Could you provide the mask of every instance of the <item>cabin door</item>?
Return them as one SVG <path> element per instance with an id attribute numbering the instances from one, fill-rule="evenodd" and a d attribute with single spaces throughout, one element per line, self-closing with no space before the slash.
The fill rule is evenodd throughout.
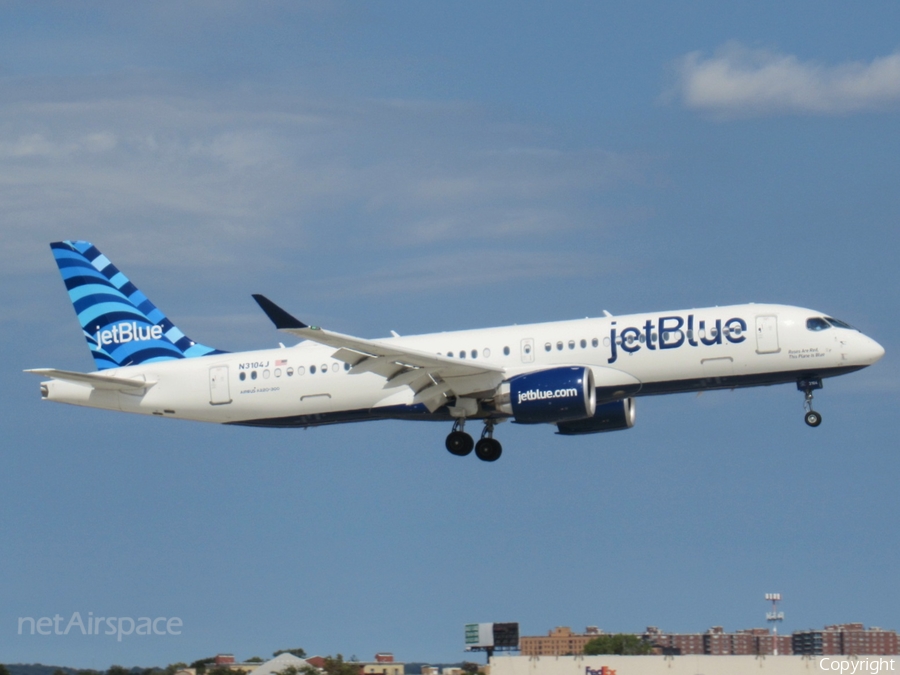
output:
<path id="1" fill-rule="evenodd" d="M 209 369 L 210 404 L 214 405 L 228 404 L 232 401 L 229 388 L 228 371 L 228 366 L 217 366 Z"/>
<path id="2" fill-rule="evenodd" d="M 776 353 L 780 351 L 777 328 L 777 316 L 756 316 L 756 325 L 757 353 Z"/>

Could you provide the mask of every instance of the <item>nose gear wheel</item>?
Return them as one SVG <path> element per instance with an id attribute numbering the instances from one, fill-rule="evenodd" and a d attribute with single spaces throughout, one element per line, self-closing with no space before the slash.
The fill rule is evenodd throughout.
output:
<path id="1" fill-rule="evenodd" d="M 822 388 L 822 384 L 821 379 L 811 379 L 809 380 L 801 380 L 797 382 L 798 389 L 804 392 L 805 396 L 804 409 L 805 409 L 804 420 L 807 425 L 811 427 L 816 427 L 820 425 L 822 421 L 822 415 L 812 409 L 813 395 L 813 390 Z"/>

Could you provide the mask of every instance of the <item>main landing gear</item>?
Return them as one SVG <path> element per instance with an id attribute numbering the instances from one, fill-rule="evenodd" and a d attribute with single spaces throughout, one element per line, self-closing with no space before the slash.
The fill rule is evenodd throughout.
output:
<path id="1" fill-rule="evenodd" d="M 479 441 L 475 443 L 470 435 L 464 431 L 465 419 L 461 418 L 455 421 L 452 430 L 446 439 L 446 448 L 452 454 L 458 456 L 465 456 L 471 453 L 474 447 L 476 456 L 483 461 L 490 462 L 496 461 L 502 455 L 502 445 L 493 436 L 494 421 L 489 419 L 485 421 L 485 426 Z"/>
<path id="2" fill-rule="evenodd" d="M 452 454 L 458 456 L 465 456 L 470 454 L 475 445 L 471 436 L 464 431 L 465 419 L 460 418 L 455 420 L 451 433 L 447 436 L 445 444 L 448 451 Z"/>
<path id="3" fill-rule="evenodd" d="M 804 405 L 805 411 L 804 420 L 807 425 L 811 427 L 816 427 L 820 425 L 822 421 L 821 414 L 813 410 L 812 406 L 813 396 L 813 391 L 822 388 L 822 381 L 818 378 L 813 379 L 799 380 L 797 384 L 798 390 L 803 391 L 805 395 L 805 401 Z"/>
<path id="4" fill-rule="evenodd" d="M 485 421 L 485 426 L 481 438 L 475 445 L 475 452 L 477 457 L 483 461 L 490 462 L 496 461 L 502 455 L 502 446 L 493 436 L 494 422 L 489 419 Z"/>

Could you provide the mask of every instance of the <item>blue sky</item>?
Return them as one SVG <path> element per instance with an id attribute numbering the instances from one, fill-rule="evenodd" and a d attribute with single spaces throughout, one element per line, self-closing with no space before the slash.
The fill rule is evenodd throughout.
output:
<path id="1" fill-rule="evenodd" d="M 491 3 L 6 3 L 0 10 L 0 327 L 4 347 L 0 468 L 6 489 L 0 529 L 0 660 L 100 668 L 190 661 L 224 651 L 245 658 L 289 647 L 368 658 L 392 650 L 400 660 L 451 661 L 462 659 L 463 623 L 518 620 L 527 635 L 560 625 L 640 632 L 647 624 L 682 632 L 762 626 L 766 591 L 784 593 L 785 631 L 850 620 L 900 629 L 897 542 L 898 276 L 900 52 L 896 3 Z M 30 366 L 88 370 L 93 366 L 46 244 L 62 238 L 92 240 L 191 337 L 229 351 L 271 346 L 282 340 L 249 296 L 263 292 L 303 319 L 365 337 L 424 332 L 754 301 L 806 305 L 849 321 L 886 346 L 886 358 L 867 371 L 830 381 L 815 400 L 825 422 L 815 431 L 802 424 L 802 395 L 787 387 L 638 400 L 638 424 L 629 432 L 563 439 L 548 429 L 503 425 L 504 458 L 494 466 L 452 457 L 443 448 L 445 425 L 384 422 L 297 431 L 240 429 L 173 422 L 42 404 Z M 77 613 L 101 616 L 178 616 L 185 625 L 179 637 L 17 636 L 17 618 Z"/>

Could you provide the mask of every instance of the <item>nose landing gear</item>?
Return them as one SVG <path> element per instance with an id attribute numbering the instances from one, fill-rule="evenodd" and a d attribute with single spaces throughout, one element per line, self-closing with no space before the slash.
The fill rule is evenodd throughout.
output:
<path id="1" fill-rule="evenodd" d="M 821 414 L 813 410 L 812 406 L 813 396 L 813 391 L 822 388 L 822 381 L 818 378 L 810 379 L 799 380 L 797 383 L 798 390 L 803 391 L 805 395 L 805 400 L 804 407 L 806 411 L 804 416 L 804 420 L 807 425 L 811 427 L 816 427 L 820 425 L 822 421 Z"/>

